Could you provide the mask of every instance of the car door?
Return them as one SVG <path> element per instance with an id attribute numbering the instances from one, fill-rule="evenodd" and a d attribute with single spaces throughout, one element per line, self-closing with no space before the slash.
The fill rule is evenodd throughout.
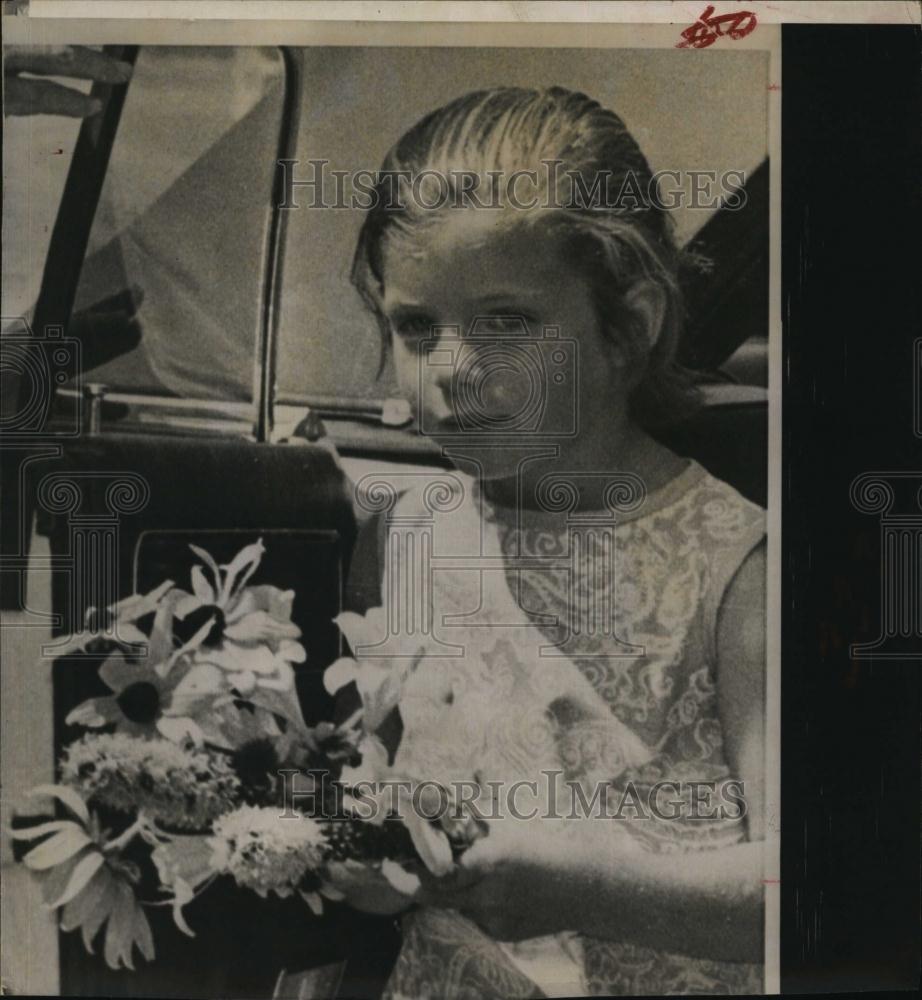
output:
<path id="1" fill-rule="evenodd" d="M 331 709 L 321 683 L 323 670 L 341 650 L 333 619 L 341 609 L 345 573 L 355 528 L 347 482 L 332 448 L 309 441 L 292 425 L 280 433 L 275 426 L 273 396 L 278 294 L 285 219 L 278 210 L 276 162 L 296 136 L 300 78 L 296 59 L 279 49 L 145 48 L 119 54 L 136 62 L 127 91 L 105 91 L 107 109 L 82 128 L 53 236 L 30 336 L 37 342 L 54 341 L 43 356 L 54 370 L 55 399 L 42 430 L 57 443 L 5 469 L 5 483 L 18 481 L 21 489 L 6 492 L 23 506 L 6 524 L 35 528 L 49 538 L 55 636 L 79 627 L 89 607 L 102 607 L 168 577 L 186 586 L 191 563 L 188 542 L 204 545 L 222 559 L 260 537 L 266 547 L 261 578 L 296 591 L 295 615 L 309 656 L 296 678 L 306 717 L 321 718 Z M 193 906 L 194 942 L 172 927 L 168 909 L 151 909 L 158 958 L 134 973 L 112 972 L 71 934 L 60 938 L 61 993 L 81 995 L 269 996 L 278 971 L 328 962 L 345 935 L 334 914 L 314 924 L 300 900 L 260 900 L 221 884 Z M 56 657 L 53 672 L 56 747 L 78 735 L 63 722 L 71 708 L 98 690 L 97 659 L 73 655 Z"/>

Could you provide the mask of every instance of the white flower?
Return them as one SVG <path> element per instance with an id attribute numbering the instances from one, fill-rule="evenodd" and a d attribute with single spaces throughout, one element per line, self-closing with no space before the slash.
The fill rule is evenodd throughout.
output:
<path id="1" fill-rule="evenodd" d="M 323 830 L 314 820 L 303 816 L 291 817 L 281 816 L 277 808 L 242 806 L 216 820 L 213 826 L 213 836 L 208 840 L 212 850 L 212 868 L 231 874 L 240 886 L 252 889 L 264 898 L 271 891 L 282 897 L 290 896 L 309 872 L 315 871 L 321 866 L 326 840 Z"/>
<path id="2" fill-rule="evenodd" d="M 226 755 L 190 746 L 181 746 L 164 739 L 145 739 L 123 734 L 94 734 L 85 736 L 67 747 L 61 763 L 62 777 L 67 785 L 78 787 L 87 797 L 129 814 L 140 811 L 170 826 L 189 829 L 203 829 L 216 817 L 236 803 L 239 790 L 239 780 Z"/>
<path id="3" fill-rule="evenodd" d="M 189 546 L 209 570 L 210 581 L 201 565 L 194 566 L 191 574 L 193 593 L 177 591 L 176 617 L 183 625 L 187 640 L 174 656 L 189 656 L 194 664 L 191 672 L 174 696 L 174 706 L 187 695 L 192 698 L 219 697 L 232 693 L 288 720 L 302 734 L 306 729 L 296 691 L 293 664 L 306 660 L 306 651 L 298 640 L 300 629 L 290 619 L 295 592 L 268 585 L 248 586 L 247 582 L 258 567 L 265 550 L 261 540 L 242 549 L 228 565 L 220 567 L 207 552 L 195 546 Z"/>
<path id="4" fill-rule="evenodd" d="M 173 589 L 173 581 L 168 580 L 144 595 L 135 594 L 101 610 L 91 606 L 87 610 L 83 629 L 69 637 L 63 646 L 55 650 L 58 656 L 85 649 L 94 640 L 111 643 L 133 651 L 138 647 L 148 648 L 147 659 L 154 664 L 161 662 L 171 651 L 171 641 L 168 628 L 171 611 L 169 603 L 162 600 Z M 136 622 L 152 612 L 157 612 L 157 621 L 150 637 L 137 627 Z"/>
<path id="5" fill-rule="evenodd" d="M 12 831 L 13 838 L 27 840 L 45 838 L 24 856 L 23 862 L 41 881 L 45 905 L 51 909 L 61 908 L 61 925 L 65 932 L 80 927 L 85 948 L 91 953 L 93 940 L 105 924 L 104 955 L 108 967 L 133 969 L 133 953 L 135 946 L 148 961 L 154 958 L 154 946 L 150 926 L 133 888 L 139 879 L 134 863 L 120 859 L 115 841 L 107 841 L 101 832 L 95 815 L 91 816 L 85 802 L 73 789 L 58 785 L 37 786 L 30 794 L 52 796 L 67 808 L 73 818 L 53 820 L 34 827 Z"/>
<path id="6" fill-rule="evenodd" d="M 247 587 L 247 582 L 258 567 L 265 550 L 261 540 L 246 547 L 227 565 L 219 566 L 207 552 L 195 546 L 189 546 L 203 560 L 211 575 L 209 582 L 201 565 L 194 566 L 191 574 L 193 593 L 179 591 L 175 609 L 176 617 L 194 628 L 181 652 L 192 652 L 195 662 L 213 664 L 226 672 L 233 686 L 246 696 L 258 686 L 280 691 L 290 691 L 295 680 L 291 664 L 303 662 L 306 658 L 304 647 L 298 640 L 301 631 L 291 620 L 294 591 L 282 591 L 270 585 Z"/>
<path id="7" fill-rule="evenodd" d="M 324 672 L 324 685 L 329 694 L 335 694 L 351 682 L 355 682 L 362 702 L 362 723 L 366 732 L 375 733 L 400 700 L 406 680 L 425 657 L 431 641 L 423 636 L 411 636 L 406 639 L 406 655 L 374 656 L 362 651 L 375 647 L 387 638 L 386 611 L 381 607 L 370 608 L 364 616 L 351 612 L 343 612 L 333 620 L 339 626 L 356 656 L 339 658 Z"/>

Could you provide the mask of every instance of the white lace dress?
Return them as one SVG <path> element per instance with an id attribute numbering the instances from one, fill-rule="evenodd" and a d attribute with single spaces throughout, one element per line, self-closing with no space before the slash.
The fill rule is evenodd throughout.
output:
<path id="1" fill-rule="evenodd" d="M 615 791 L 631 782 L 640 793 L 659 781 L 723 783 L 733 779 L 724 756 L 715 687 L 715 640 L 717 617 L 726 587 L 744 560 L 765 536 L 764 512 L 692 461 L 679 475 L 609 527 L 587 525 L 562 510 L 516 513 L 486 502 L 472 479 L 459 473 L 446 474 L 456 495 L 434 512 L 421 491 L 403 495 L 391 516 L 406 537 L 419 530 L 418 546 L 431 546 L 432 629 L 441 641 L 463 645 L 464 656 L 426 661 L 433 687 L 443 692 L 444 711 L 432 711 L 432 700 L 403 705 L 404 731 L 400 754 L 436 780 L 494 776 L 506 781 L 538 777 L 542 768 L 562 768 L 570 778 L 607 781 Z M 567 933 L 513 945 L 497 942 L 455 911 L 421 908 L 404 917 L 404 944 L 385 992 L 390 1000 L 626 994 L 759 993 L 763 966 L 710 960 Z M 690 853 L 734 844 L 746 838 L 743 821 L 726 816 L 710 820 L 656 819 L 621 824 L 645 851 Z M 387 571 L 381 593 L 388 602 Z"/>

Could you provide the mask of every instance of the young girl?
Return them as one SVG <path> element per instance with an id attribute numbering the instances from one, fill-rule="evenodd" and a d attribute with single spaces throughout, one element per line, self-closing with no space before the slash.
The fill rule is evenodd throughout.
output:
<path id="1" fill-rule="evenodd" d="M 434 769 L 470 748 L 481 780 L 541 778 L 550 758 L 529 748 L 523 705 L 545 691 L 545 717 L 563 770 L 593 788 L 606 786 L 609 805 L 630 787 L 635 804 L 612 819 L 596 815 L 562 821 L 541 810 L 528 820 L 505 814 L 461 856 L 453 876 L 427 882 L 404 921 L 404 944 L 386 990 L 392 998 L 755 992 L 761 991 L 765 581 L 764 512 L 698 465 L 660 445 L 649 430 L 686 415 L 696 401 L 691 382 L 674 361 L 682 314 L 677 275 L 683 262 L 665 211 L 650 198 L 624 197 L 624 191 L 654 192 L 648 163 L 619 117 L 578 92 L 505 88 L 468 94 L 420 120 L 390 151 L 356 251 L 353 280 L 381 323 L 402 389 L 414 405 L 417 422 L 455 461 L 450 500 L 410 488 L 391 513 L 391 523 L 422 525 L 432 538 L 431 622 L 440 642 L 453 643 L 452 625 L 464 627 L 465 655 L 436 661 L 447 711 L 436 720 L 404 718 L 404 744 L 429 747 Z M 485 721 L 459 708 L 475 674 L 494 685 Z M 388 603 L 388 566 L 380 562 L 361 603 Z M 544 365 L 537 406 L 532 406 L 527 361 Z M 369 554 L 359 551 L 354 566 L 355 590 L 362 588 Z M 723 809 L 736 787 L 743 809 Z"/>

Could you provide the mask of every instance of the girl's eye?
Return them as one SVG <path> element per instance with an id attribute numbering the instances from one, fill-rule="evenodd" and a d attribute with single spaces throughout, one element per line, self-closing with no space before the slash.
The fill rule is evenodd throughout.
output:
<path id="1" fill-rule="evenodd" d="M 507 314 L 479 318 L 476 323 L 476 333 L 481 335 L 494 336 L 527 336 L 532 322 L 532 318 L 519 313 L 518 314 L 511 312 Z"/>
<path id="2" fill-rule="evenodd" d="M 392 328 L 396 336 L 408 340 L 419 340 L 431 335 L 435 322 L 429 317 L 421 314 L 403 317 L 392 322 Z"/>

